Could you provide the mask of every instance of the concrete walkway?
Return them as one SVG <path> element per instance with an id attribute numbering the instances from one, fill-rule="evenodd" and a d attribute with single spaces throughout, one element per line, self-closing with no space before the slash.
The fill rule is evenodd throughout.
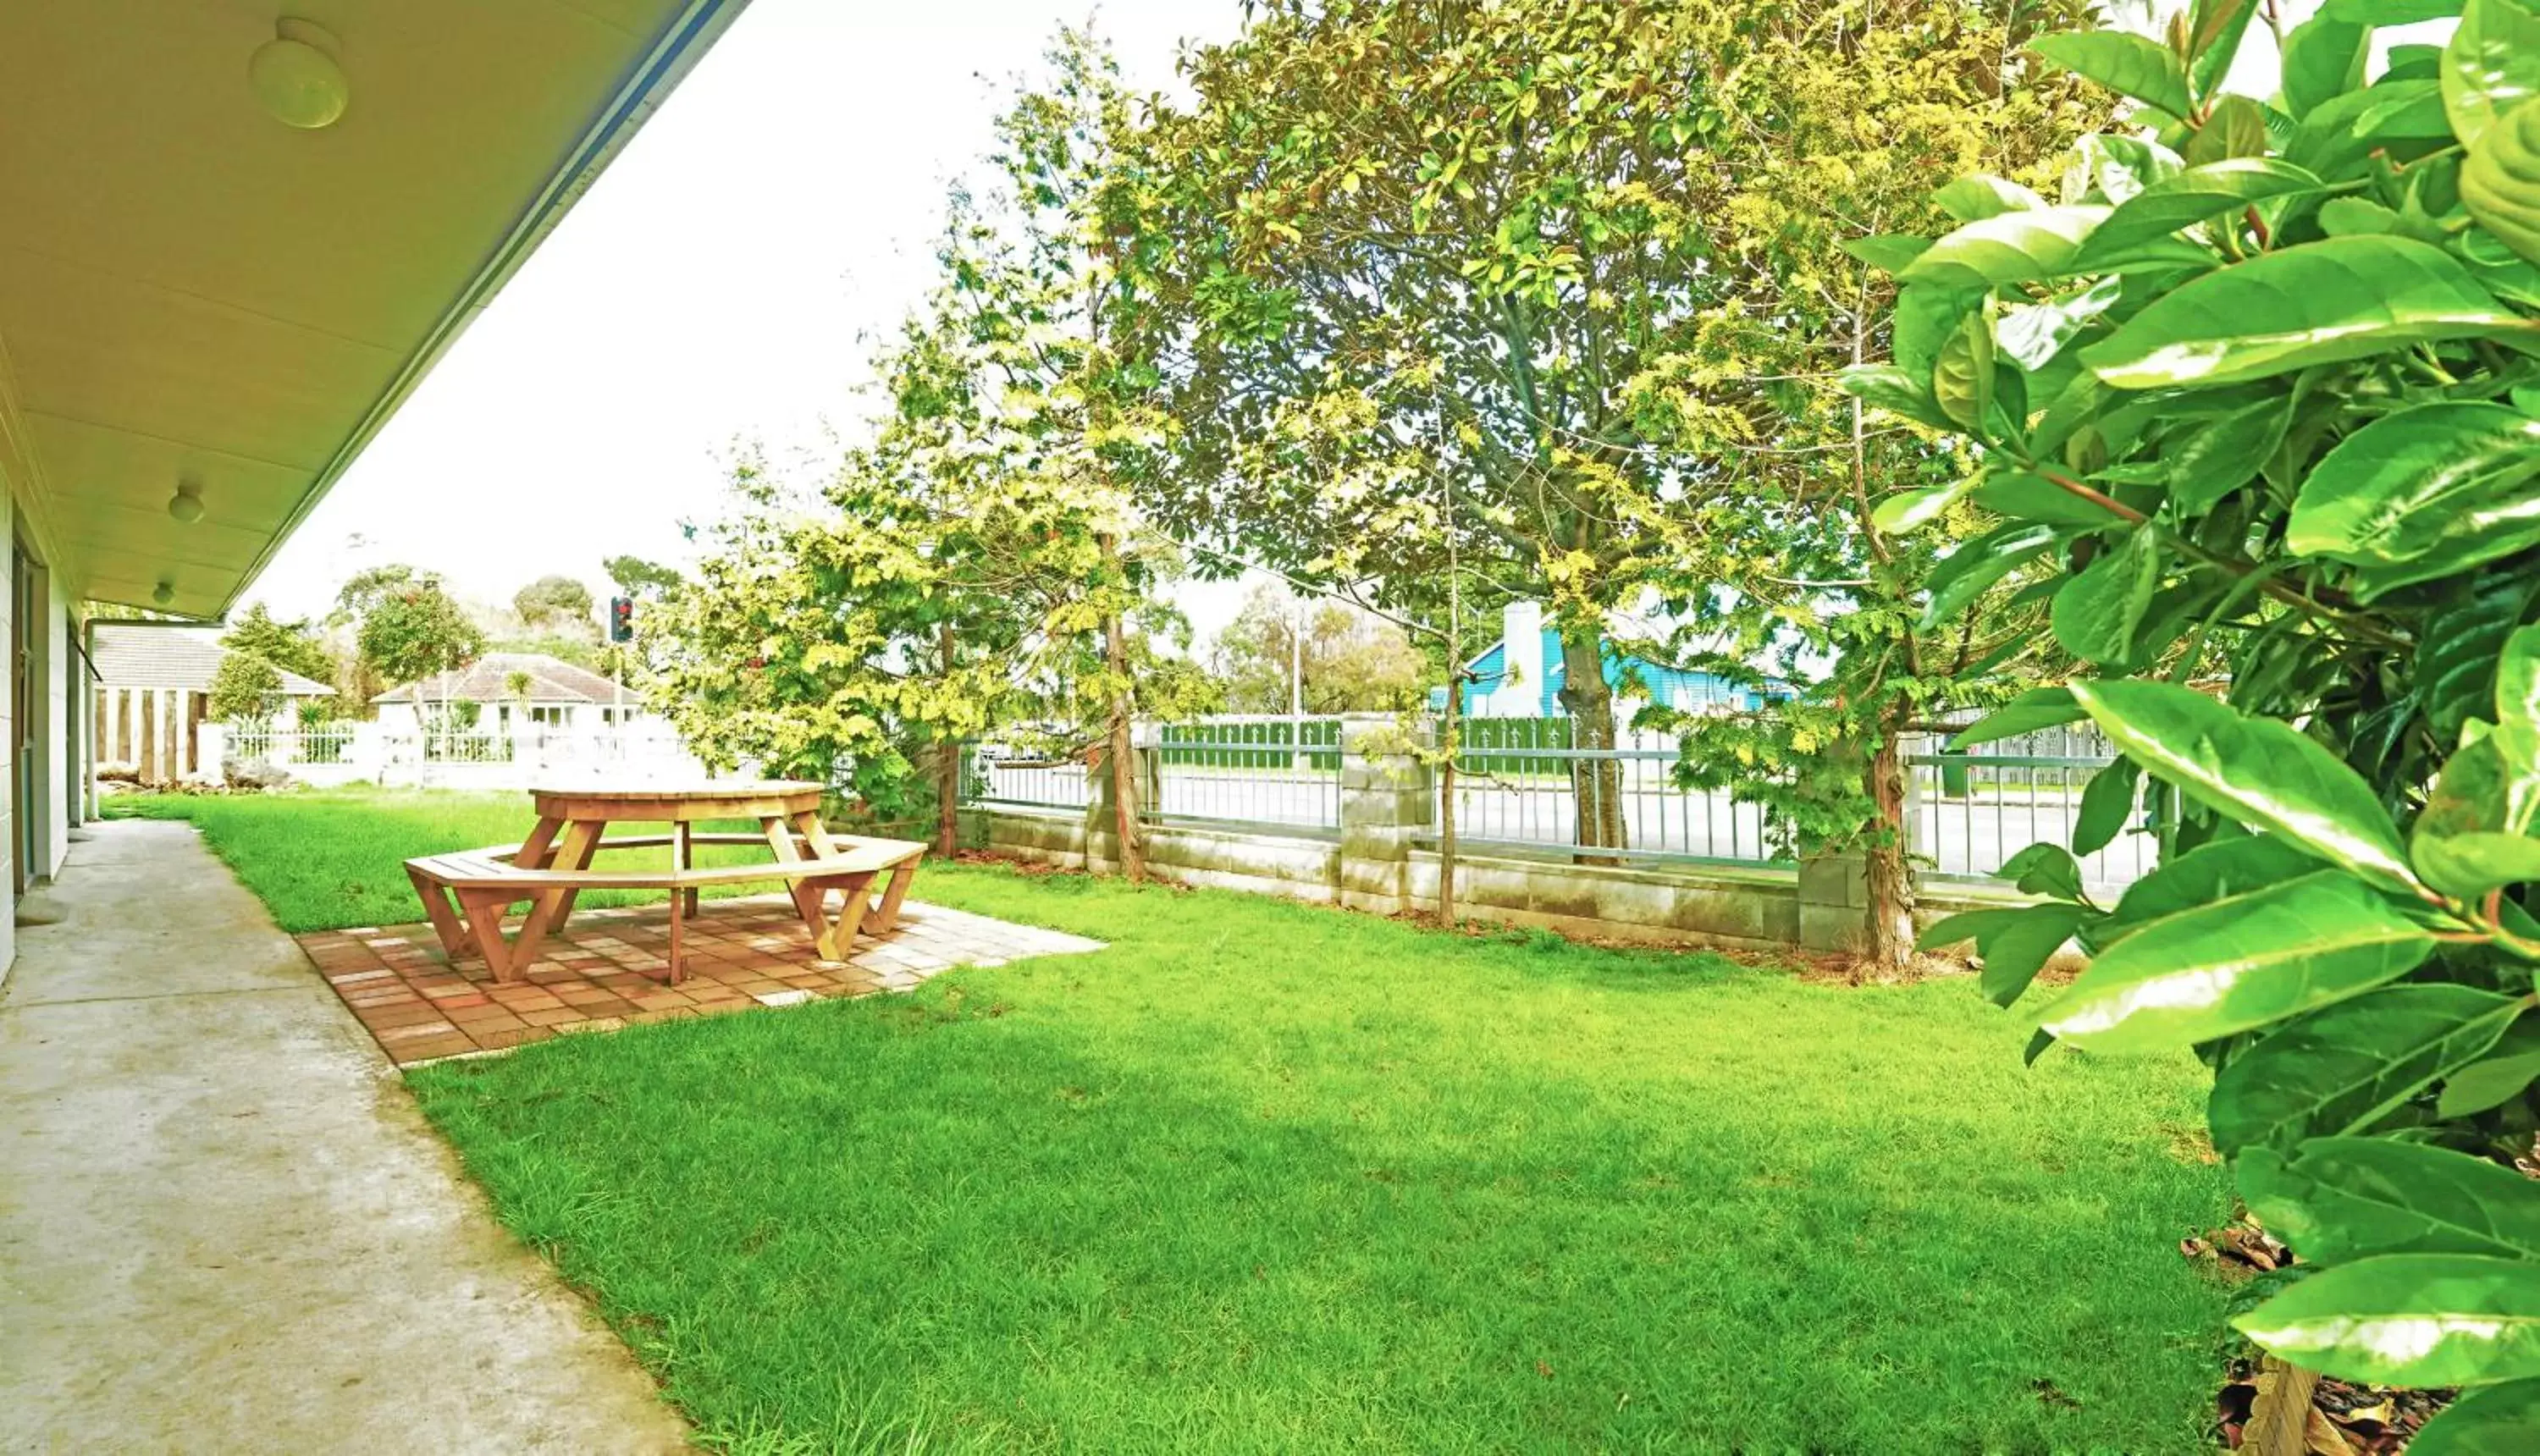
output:
<path id="1" fill-rule="evenodd" d="M 684 1449 L 684 1428 L 615 1339 L 538 1261 L 501 1229 L 362 1028 L 287 937 L 184 825 L 129 821 L 96 826 L 50 893 L 69 912 L 65 924 L 20 930 L 18 962 L 0 991 L 0 1451 L 651 1452 Z"/>

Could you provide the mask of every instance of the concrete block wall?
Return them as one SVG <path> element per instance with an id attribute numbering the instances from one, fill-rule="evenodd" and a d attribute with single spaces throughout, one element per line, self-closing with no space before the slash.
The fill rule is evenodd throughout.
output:
<path id="1" fill-rule="evenodd" d="M 1662 863 L 1612 867 L 1574 864 L 1554 850 L 1538 857 L 1459 854 L 1455 900 L 1460 917 L 1595 936 L 1671 944 L 1852 951 L 1864 942 L 1866 881 L 1859 857 L 1829 857 L 1799 867 Z M 1390 723 L 1344 724 L 1340 825 L 1336 837 L 1151 822 L 1143 826 L 1149 870 L 1160 881 L 1271 894 L 1380 914 L 1436 911 L 1441 869 L 1434 847 L 1436 799 L 1431 774 Z M 1072 869 L 1111 867 L 1115 834 L 1107 785 L 1097 777 L 1094 803 L 1083 810 L 973 806 L 962 811 L 963 843 L 1011 858 Z M 1959 910 L 2024 903 L 2008 889 L 1936 884 L 1920 894 L 1916 919 L 1926 925 Z M 1158 769 L 1151 758 L 1141 769 L 1150 785 Z"/>

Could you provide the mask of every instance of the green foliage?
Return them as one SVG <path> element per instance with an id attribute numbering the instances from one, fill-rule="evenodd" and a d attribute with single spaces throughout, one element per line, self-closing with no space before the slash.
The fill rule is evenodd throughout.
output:
<path id="1" fill-rule="evenodd" d="M 235 649 L 224 657 L 209 687 L 207 710 L 213 720 L 236 724 L 265 723 L 278 714 L 286 701 L 280 672 L 270 661 Z"/>
<path id="2" fill-rule="evenodd" d="M 1107 61 L 1085 35 L 1063 34 L 1044 88 L 1023 93 L 999 122 L 1000 151 L 985 186 L 955 192 L 940 252 L 937 290 L 878 362 L 886 402 L 870 446 L 849 451 L 832 478 L 815 489 L 791 488 L 748 459 L 736 471 L 734 509 L 710 530 L 711 553 L 664 604 L 649 695 L 708 761 L 756 760 L 769 769 L 846 785 L 882 814 L 902 814 L 949 785 L 950 751 L 992 728 L 1079 752 L 1136 710 L 1172 718 L 1210 707 L 1214 689 L 1197 667 L 1174 655 L 1188 631 L 1157 594 L 1179 568 L 1176 553 L 1141 521 L 1131 494 L 1162 439 L 1141 373 L 1120 342 L 1140 302 L 1109 257 L 1101 211 L 1129 106 Z"/>
<path id="3" fill-rule="evenodd" d="M 1996 217 L 1965 224 L 1903 265 L 1907 276 L 1957 259 L 1984 279 L 1957 307 L 1994 320 L 2105 275 L 2121 278 L 2118 301 L 2048 347 L 1992 355 L 1991 409 L 1965 433 L 1987 482 L 1963 498 L 2000 521 L 1980 549 L 2061 566 L 2050 616 L 2077 675 L 2067 689 L 2030 692 L 1964 736 L 1979 740 L 2084 714 L 2120 747 L 2160 821 L 2162 864 L 2108 912 L 2057 902 L 1935 930 L 2024 965 L 2033 941 L 2069 925 L 2091 963 L 2041 1016 L 2046 1033 L 2091 1051 L 2196 1047 L 2217 1072 L 2207 1119 L 2250 1205 L 2315 1270 L 2234 1320 L 2253 1341 L 2296 1363 L 2351 1379 L 2484 1388 L 2426 1428 L 2419 1451 L 2528 1449 L 2540 1404 L 2540 1186 L 2505 1164 L 2533 1148 L 2540 1029 L 2530 1015 L 2540 943 L 2540 626 L 2530 625 L 2540 554 L 2539 173 L 2528 145 L 2540 131 L 2540 21 L 2522 0 L 2471 0 L 2438 67 L 2415 57 L 2369 76 L 2370 31 L 2445 7 L 2337 2 L 2287 37 L 2282 110 L 2213 93 L 2212 5 L 2175 29 L 2159 62 L 2138 42 L 2071 38 L 2040 48 L 2159 106 L 2156 135 L 2093 142 L 2059 207 L 2017 237 Z M 1942 358 L 1858 377 L 1860 396 L 1909 417 L 1967 390 Z M 1960 610 L 1954 583 L 1954 555 L 1929 581 L 1935 614 Z M 2088 160 L 2150 157 L 2151 181 Z M 2231 159 L 2172 170 L 2168 149 Z"/>
<path id="4" fill-rule="evenodd" d="M 220 640 L 224 649 L 263 659 L 284 671 L 293 672 L 322 684 L 332 685 L 338 676 L 338 663 L 319 636 L 316 624 L 305 620 L 282 620 L 274 618 L 262 602 L 250 603 L 230 625 Z"/>
<path id="5" fill-rule="evenodd" d="M 343 599 L 360 613 L 356 641 L 363 664 L 389 684 L 411 682 L 465 666 L 483 654 L 485 636 L 442 587 L 436 576 L 390 567 L 380 571 L 404 573 L 362 584 L 365 589 L 357 597 L 354 584 L 348 584 Z"/>
<path id="6" fill-rule="evenodd" d="M 547 575 L 521 589 L 513 598 L 514 609 L 525 627 L 535 631 L 560 629 L 574 635 L 586 635 L 597 630 L 594 599 L 588 587 L 578 580 L 560 575 Z"/>
<path id="7" fill-rule="evenodd" d="M 1305 603 L 1275 584 L 1255 589 L 1217 639 L 1211 667 L 1225 685 L 1227 711 L 1249 714 L 1284 713 L 1290 709 L 1292 667 L 1302 665 L 1304 711 L 1313 714 L 1397 711 L 1414 707 L 1422 698 L 1427 667 L 1400 628 L 1336 601 Z"/>

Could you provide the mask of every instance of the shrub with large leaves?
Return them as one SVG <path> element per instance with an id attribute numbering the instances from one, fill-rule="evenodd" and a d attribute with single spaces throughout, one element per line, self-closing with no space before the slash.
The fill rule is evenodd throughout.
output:
<path id="1" fill-rule="evenodd" d="M 1982 463 L 1966 481 L 1888 503 L 1883 520 L 1941 523 L 1962 535 L 1930 584 L 1935 624 L 1964 608 L 1967 582 L 2030 581 L 2075 667 L 2069 687 L 2033 690 L 1961 736 L 1961 745 L 2087 718 L 2125 754 L 2086 789 L 2073 849 L 2088 853 L 2129 827 L 2160 836 L 2161 864 L 2111 907 L 2089 903 L 2062 846 L 2026 851 L 2014 875 L 2047 903 L 1943 922 L 1926 943 L 1976 941 L 1989 995 L 2008 1005 L 2069 935 L 2091 959 L 2044 1011 L 2039 1042 L 2106 1052 L 2192 1046 L 2217 1070 L 2208 1119 L 2251 1209 L 2302 1255 L 2304 1276 L 2236 1321 L 2251 1340 L 2298 1364 L 2358 1380 L 2477 1388 L 2423 1432 L 2420 1452 L 2540 1450 L 2540 1185 L 2513 1165 L 2532 1151 L 2540 1062 L 2540 0 L 2335 0 L 2285 37 L 2282 91 L 2267 102 L 2219 90 L 2253 7 L 2247 0 L 2201 0 L 2158 41 L 2101 33 L 2041 41 L 2042 56 L 2137 100 L 2136 133 L 2089 138 L 2059 199 L 1981 178 L 1955 183 L 1963 225 L 1939 239 L 1868 239 L 1861 247 L 1899 278 L 1891 364 L 1853 372 L 1847 386 L 1889 412 L 1967 439 Z M 2374 74 L 2372 29 L 2453 10 L 2461 17 L 2447 46 L 2395 45 Z"/>

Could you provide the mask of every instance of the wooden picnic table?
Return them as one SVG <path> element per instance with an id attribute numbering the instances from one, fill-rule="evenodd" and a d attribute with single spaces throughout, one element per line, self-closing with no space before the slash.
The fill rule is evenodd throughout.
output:
<path id="1" fill-rule="evenodd" d="M 599 850 L 660 843 L 651 837 L 607 837 L 610 824 L 668 824 L 674 870 L 691 871 L 697 842 L 730 843 L 736 836 L 697 834 L 698 824 L 735 820 L 754 821 L 779 865 L 832 860 L 861 846 L 886 843 L 830 834 L 819 816 L 823 786 L 805 781 L 711 781 L 675 786 L 580 786 L 531 790 L 537 823 L 509 863 L 517 869 L 585 872 Z M 793 879 L 787 889 L 816 944 L 842 959 L 863 916 L 852 906 L 832 925 L 825 911 L 826 887 L 811 879 Z M 519 945 L 531 947 L 566 924 L 578 896 L 578 889 L 552 889 L 534 899 L 523 924 Z M 892 875 L 871 922 L 885 932 L 895 922 L 911 877 L 906 867 Z M 697 913 L 699 894 L 694 882 L 670 892 L 688 916 Z"/>

